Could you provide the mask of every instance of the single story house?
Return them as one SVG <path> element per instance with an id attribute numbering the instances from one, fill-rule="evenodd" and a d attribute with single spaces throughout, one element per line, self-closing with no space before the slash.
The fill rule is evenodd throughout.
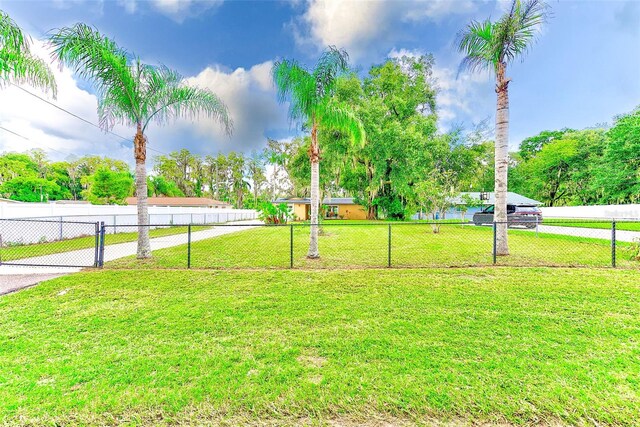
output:
<path id="1" fill-rule="evenodd" d="M 233 207 L 228 203 L 208 198 L 200 197 L 148 197 L 148 206 L 167 207 L 202 207 L 209 208 L 228 209 Z M 129 197 L 125 199 L 127 205 L 137 205 L 137 197 Z"/>
<path id="2" fill-rule="evenodd" d="M 324 214 L 324 219 L 365 220 L 367 215 L 365 208 L 361 205 L 354 203 L 353 198 L 326 198 L 321 202 L 326 208 Z M 310 206 L 311 202 L 309 198 L 279 198 L 272 203 L 278 204 L 285 203 L 289 207 L 289 211 L 292 213 L 295 220 L 310 220 Z"/>
<path id="3" fill-rule="evenodd" d="M 495 204 L 495 192 L 461 192 L 458 196 L 454 197 L 451 201 L 452 206 L 444 213 L 443 218 L 457 219 L 461 219 L 462 212 L 465 211 L 464 219 L 473 219 L 473 214 L 489 206 Z M 514 192 L 507 192 L 507 204 L 522 206 L 541 206 L 543 203 Z M 467 196 L 477 202 L 477 206 L 466 207 L 466 200 Z M 418 213 L 413 216 L 413 219 L 429 219 L 428 214 L 424 213 Z"/>

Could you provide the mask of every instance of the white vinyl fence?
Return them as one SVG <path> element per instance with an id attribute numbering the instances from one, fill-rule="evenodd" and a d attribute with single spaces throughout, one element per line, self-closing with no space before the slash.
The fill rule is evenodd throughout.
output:
<path id="1" fill-rule="evenodd" d="M 542 213 L 544 218 L 570 218 L 609 219 L 640 219 L 640 204 L 627 204 L 625 205 L 606 205 L 584 206 L 548 207 L 541 207 Z"/>
<path id="2" fill-rule="evenodd" d="M 95 234 L 95 223 L 105 223 L 107 233 L 132 232 L 137 231 L 133 226 L 137 225 L 136 206 L 59 205 L 55 204 L 0 204 L 0 242 L 1 246 L 40 243 L 81 237 Z M 159 207 L 149 206 L 149 223 L 153 229 L 175 225 L 200 224 L 213 224 L 256 219 L 257 215 L 256 210 L 199 208 Z"/>

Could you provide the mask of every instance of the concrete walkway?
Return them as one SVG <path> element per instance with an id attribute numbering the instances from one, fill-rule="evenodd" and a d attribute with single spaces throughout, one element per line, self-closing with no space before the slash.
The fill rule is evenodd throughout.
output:
<path id="1" fill-rule="evenodd" d="M 56 277 L 81 271 L 82 267 L 48 267 L 0 265 L 0 295 L 16 291 Z M 78 264 L 91 265 L 95 257 L 95 247 L 80 250 L 10 261 L 16 263 L 45 264 L 65 264 L 69 265 Z M 256 220 L 232 222 L 226 225 L 214 226 L 210 229 L 191 232 L 191 238 L 192 242 L 198 241 L 253 228 L 263 223 Z M 137 248 L 137 241 L 110 245 L 105 245 L 104 260 L 106 262 L 136 254 Z M 187 243 L 187 233 L 154 238 L 150 240 L 152 251 L 182 245 Z M 105 240 L 108 244 L 108 235 Z"/>
<path id="2" fill-rule="evenodd" d="M 566 227 L 562 226 L 538 225 L 538 231 L 542 233 L 546 233 L 563 235 L 611 240 L 611 230 L 609 229 L 586 228 L 580 227 Z M 616 230 L 616 241 L 627 242 L 631 242 L 635 239 L 640 239 L 640 232 L 620 230 Z M 535 228 L 533 229 L 526 229 L 535 232 Z"/>

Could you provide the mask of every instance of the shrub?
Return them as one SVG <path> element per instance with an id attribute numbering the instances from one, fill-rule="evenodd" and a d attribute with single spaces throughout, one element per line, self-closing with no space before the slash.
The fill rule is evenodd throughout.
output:
<path id="1" fill-rule="evenodd" d="M 259 219 L 263 221 L 267 224 L 286 224 L 292 217 L 292 215 L 289 211 L 287 204 L 281 203 L 277 205 L 267 202 L 265 202 L 260 205 L 259 212 Z"/>
<path id="2" fill-rule="evenodd" d="M 640 261 L 640 238 L 634 238 L 633 241 L 625 250 L 629 255 L 629 259 L 632 261 Z"/>

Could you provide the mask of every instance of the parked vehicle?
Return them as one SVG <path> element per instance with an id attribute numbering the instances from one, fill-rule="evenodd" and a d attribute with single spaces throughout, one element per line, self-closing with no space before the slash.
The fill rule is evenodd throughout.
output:
<path id="1" fill-rule="evenodd" d="M 541 210 L 537 206 L 531 205 L 511 205 L 507 205 L 507 219 L 509 227 L 516 226 L 523 226 L 529 228 L 535 228 L 537 224 L 542 223 L 543 219 Z M 494 205 L 490 205 L 483 210 L 475 213 L 473 216 L 473 221 L 475 225 L 492 224 L 494 221 Z"/>

